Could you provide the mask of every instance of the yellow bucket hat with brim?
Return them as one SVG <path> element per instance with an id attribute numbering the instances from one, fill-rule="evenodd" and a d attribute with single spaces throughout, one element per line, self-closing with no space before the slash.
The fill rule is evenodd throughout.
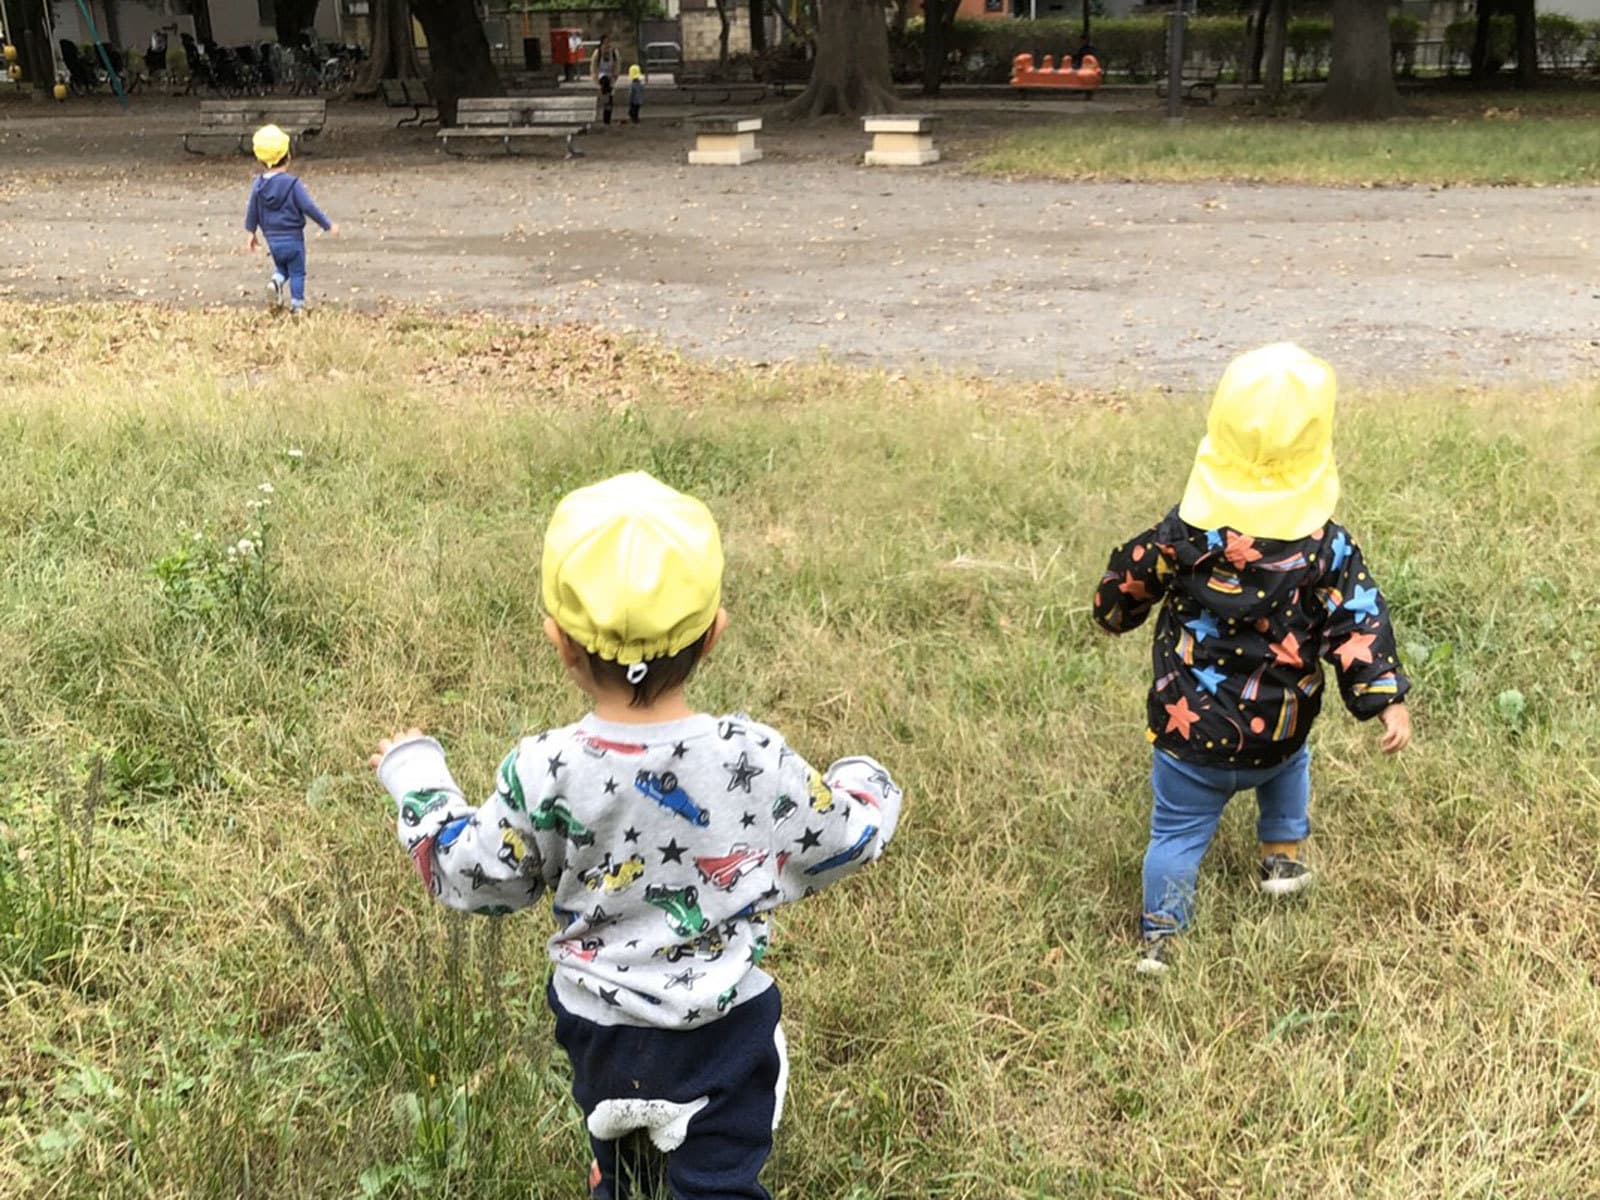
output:
<path id="1" fill-rule="evenodd" d="M 276 125 L 269 124 L 258 129 L 252 137 L 252 147 L 255 158 L 268 168 L 276 167 L 288 157 L 291 147 L 290 137 L 283 129 Z"/>
<path id="2" fill-rule="evenodd" d="M 1229 365 L 1212 400 L 1206 434 L 1199 447 L 1178 515 L 1191 525 L 1208 530 L 1228 527 L 1250 536 L 1293 541 L 1313 534 L 1333 516 L 1341 490 L 1331 443 L 1337 382 L 1331 365 L 1290 343 L 1278 343 L 1241 355 Z"/>
<path id="3" fill-rule="evenodd" d="M 704 504 L 641 472 L 620 475 L 570 493 L 557 505 L 545 537 L 542 565 L 542 598 L 547 613 L 568 636 L 591 653 L 627 666 L 677 654 L 700 638 L 712 625 L 720 608 L 724 559 L 717 523 Z"/>

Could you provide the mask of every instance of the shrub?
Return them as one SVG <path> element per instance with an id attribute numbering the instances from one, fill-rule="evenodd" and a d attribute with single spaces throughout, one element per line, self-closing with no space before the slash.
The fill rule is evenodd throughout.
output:
<path id="1" fill-rule="evenodd" d="M 1543 13 L 1536 18 L 1537 44 L 1541 60 L 1555 68 L 1576 68 L 1584 63 L 1586 46 L 1590 38 L 1590 32 L 1584 23 L 1563 14 Z"/>
<path id="2" fill-rule="evenodd" d="M 1448 67 L 1453 72 L 1457 66 L 1469 70 L 1476 36 L 1477 21 L 1474 17 L 1452 23 L 1446 27 L 1445 40 Z M 1487 66 L 1490 73 L 1497 72 L 1514 57 L 1515 25 L 1512 16 L 1501 14 L 1490 19 L 1490 47 Z"/>

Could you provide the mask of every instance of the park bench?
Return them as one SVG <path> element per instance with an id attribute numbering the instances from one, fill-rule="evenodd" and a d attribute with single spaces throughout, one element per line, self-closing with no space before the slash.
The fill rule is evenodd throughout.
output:
<path id="1" fill-rule="evenodd" d="M 705 115 L 689 118 L 695 133 L 695 145 L 687 157 L 691 165 L 724 165 L 741 166 L 761 159 L 763 154 L 756 144 L 756 136 L 762 128 L 762 118 L 750 115 Z"/>
<path id="2" fill-rule="evenodd" d="M 457 104 L 457 127 L 440 128 L 437 135 L 447 153 L 460 153 L 452 148 L 453 141 L 486 139 L 499 140 L 508 155 L 514 140 L 529 137 L 563 137 L 568 158 L 582 156 L 573 139 L 587 131 L 597 113 L 598 93 L 586 90 L 583 94 L 528 97 L 463 98 Z"/>
<path id="3" fill-rule="evenodd" d="M 784 57 L 771 60 L 762 66 L 762 79 L 773 91 L 779 97 L 787 96 L 791 88 L 803 89 L 809 84 L 813 65 L 809 60 Z"/>
<path id="4" fill-rule="evenodd" d="M 687 93 L 690 104 L 710 102 L 719 103 L 731 103 L 737 97 L 740 102 L 757 103 L 766 98 L 769 89 L 767 83 L 751 80 L 720 80 L 701 75 L 680 75 L 676 81 L 679 90 Z M 721 97 L 710 101 L 702 100 L 702 96 Z"/>
<path id="5" fill-rule="evenodd" d="M 1184 103 L 1195 105 L 1209 105 L 1214 103 L 1217 97 L 1220 78 L 1220 68 L 1207 71 L 1186 72 L 1181 82 L 1182 90 L 1181 97 Z M 1169 94 L 1169 80 L 1161 77 L 1156 84 L 1157 97 L 1164 100 Z"/>
<path id="6" fill-rule="evenodd" d="M 1051 55 L 1045 55 L 1037 67 L 1032 54 L 1023 53 L 1014 57 L 1010 85 L 1025 95 L 1028 89 L 1080 92 L 1088 101 L 1101 86 L 1104 78 L 1103 69 L 1096 56 L 1085 54 L 1079 66 L 1073 67 L 1069 55 L 1058 69 Z"/>
<path id="7" fill-rule="evenodd" d="M 940 152 L 933 146 L 933 127 L 937 118 L 927 115 L 899 114 L 863 117 L 863 131 L 872 137 L 872 146 L 865 154 L 865 164 L 869 166 L 917 166 L 939 162 Z"/>
<path id="8" fill-rule="evenodd" d="M 411 108 L 411 116 L 400 119 L 395 127 L 420 126 L 437 123 L 437 103 L 426 80 L 418 79 L 385 79 L 380 81 L 380 93 L 385 106 L 391 108 Z"/>
<path id="9" fill-rule="evenodd" d="M 316 135 L 323 129 L 326 117 L 326 101 L 321 99 L 289 99 L 256 98 L 252 99 L 202 101 L 199 108 L 200 126 L 183 134 L 183 149 L 199 155 L 206 152 L 191 145 L 191 140 L 216 140 L 225 138 L 233 142 L 240 152 L 248 152 L 254 131 L 262 125 L 276 124 L 289 135 L 292 150 L 297 151 L 303 139 Z"/>

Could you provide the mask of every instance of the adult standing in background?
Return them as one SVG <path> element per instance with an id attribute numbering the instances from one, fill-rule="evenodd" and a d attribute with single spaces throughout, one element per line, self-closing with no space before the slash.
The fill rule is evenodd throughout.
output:
<path id="1" fill-rule="evenodd" d="M 591 77 L 598 85 L 603 96 L 602 121 L 607 126 L 611 125 L 613 111 L 615 82 L 620 74 L 620 56 L 609 34 L 603 34 L 591 61 Z"/>

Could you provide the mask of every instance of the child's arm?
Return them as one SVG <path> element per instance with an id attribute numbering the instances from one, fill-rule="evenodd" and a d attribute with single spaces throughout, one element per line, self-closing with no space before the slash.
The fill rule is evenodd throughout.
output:
<path id="1" fill-rule="evenodd" d="M 1335 525 L 1329 527 L 1332 535 L 1325 550 L 1325 572 L 1317 592 L 1327 611 L 1323 629 L 1324 656 L 1333 663 L 1345 707 L 1360 721 L 1382 716 L 1386 729 L 1385 750 L 1400 750 L 1409 738 L 1409 717 L 1403 704 L 1411 684 L 1402 669 L 1387 604 L 1358 547 L 1346 531 Z"/>
<path id="2" fill-rule="evenodd" d="M 1114 550 L 1095 593 L 1093 611 L 1096 622 L 1113 635 L 1128 632 L 1141 626 L 1164 593 L 1167 579 L 1174 569 L 1163 554 L 1154 527 L 1143 532 Z"/>
<path id="3" fill-rule="evenodd" d="M 397 831 L 429 892 L 453 909 L 495 915 L 530 905 L 558 878 L 565 849 L 558 835 L 539 831 L 528 817 L 518 750 L 512 750 L 499 767 L 496 792 L 481 806 L 472 808 L 450 774 L 440 743 L 414 730 L 382 743 L 371 761 L 381 783 L 397 801 Z"/>
<path id="4" fill-rule="evenodd" d="M 252 186 L 245 216 L 245 229 L 249 235 L 248 248 L 253 251 L 258 245 L 257 233 L 260 223 L 259 198 L 259 186 Z"/>
<path id="5" fill-rule="evenodd" d="M 294 183 L 294 194 L 296 203 L 303 213 L 314 221 L 325 231 L 331 233 L 336 232 L 335 227 L 313 200 L 303 181 L 298 179 Z"/>
<path id="6" fill-rule="evenodd" d="M 854 757 L 838 760 L 824 773 L 817 772 L 804 759 L 785 748 L 780 767 L 780 797 L 772 849 L 777 863 L 778 903 L 800 899 L 839 880 L 880 857 L 896 831 L 903 795 L 886 770 L 872 758 Z"/>

